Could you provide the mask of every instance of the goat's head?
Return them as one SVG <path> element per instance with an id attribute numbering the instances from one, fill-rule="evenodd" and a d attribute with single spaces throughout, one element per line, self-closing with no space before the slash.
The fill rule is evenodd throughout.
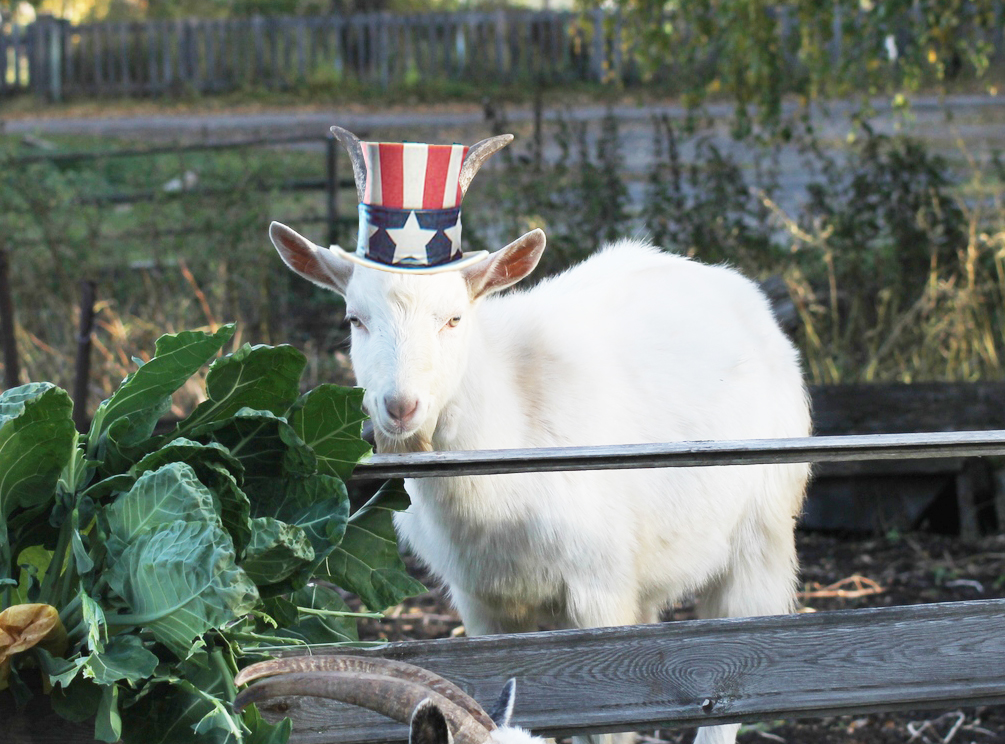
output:
<path id="1" fill-rule="evenodd" d="M 476 701 L 451 682 L 422 668 L 392 660 L 351 656 L 332 655 L 278 659 L 251 665 L 240 672 L 235 681 L 239 686 L 260 679 L 237 696 L 233 706 L 239 710 L 252 703 L 280 696 L 305 695 L 333 699 L 369 709 L 410 725 L 409 744 L 543 744 L 543 740 L 509 724 L 514 702 L 515 680 L 508 681 L 490 715 Z"/>
<path id="2" fill-rule="evenodd" d="M 377 269 L 336 247 L 330 250 L 321 248 L 282 224 L 272 223 L 269 235 L 286 264 L 299 275 L 345 296 L 347 318 L 352 326 L 352 361 L 358 384 L 366 389 L 364 403 L 373 421 L 380 451 L 427 449 L 445 403 L 451 400 L 465 372 L 479 300 L 516 283 L 535 269 L 545 245 L 544 233 L 537 229 L 478 262 L 459 262 L 460 268 L 434 273 Z M 465 191 L 478 167 L 488 156 L 510 140 L 509 136 L 492 138 L 472 147 L 460 171 L 460 190 Z M 346 131 L 333 128 L 350 150 L 361 200 L 365 189 L 366 167 L 358 140 Z"/>

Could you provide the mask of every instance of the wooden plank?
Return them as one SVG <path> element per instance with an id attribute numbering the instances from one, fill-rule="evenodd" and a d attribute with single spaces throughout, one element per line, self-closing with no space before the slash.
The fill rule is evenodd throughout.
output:
<path id="1" fill-rule="evenodd" d="M 119 42 L 120 70 L 120 80 L 119 84 L 120 90 L 123 94 L 127 95 L 132 92 L 132 86 L 130 70 L 129 39 L 129 23 L 121 22 L 116 25 L 117 34 Z"/>
<path id="2" fill-rule="evenodd" d="M 105 76 L 103 70 L 103 61 L 105 46 L 103 39 L 104 24 L 94 24 L 92 27 L 92 47 L 94 71 L 94 90 L 99 95 L 104 93 Z"/>
<path id="3" fill-rule="evenodd" d="M 22 65 L 21 61 L 23 54 L 22 43 L 23 45 L 23 28 L 18 24 L 12 24 L 11 30 L 13 71 L 13 89 L 19 89 L 23 86 L 22 77 Z"/>
<path id="4" fill-rule="evenodd" d="M 815 386 L 811 388 L 814 429 L 819 434 L 901 432 L 998 429 L 1005 421 L 1005 383 L 997 382 L 969 383 L 858 384 Z"/>
<path id="5" fill-rule="evenodd" d="M 955 481 L 959 515 L 959 536 L 967 541 L 980 537 L 980 529 L 978 519 L 977 490 L 977 480 L 980 476 L 980 469 L 975 460 L 967 460 L 963 468 L 956 474 Z"/>
<path id="6" fill-rule="evenodd" d="M 67 22 L 63 36 L 63 56 L 65 67 L 65 82 L 66 90 L 71 93 L 80 86 L 78 57 L 79 35 L 76 27 Z"/>
<path id="7" fill-rule="evenodd" d="M 679 622 L 634 627 L 567 631 L 391 644 L 372 653 L 422 665 L 458 683 L 486 706 L 492 703 L 507 678 L 517 677 L 516 723 L 548 737 L 586 733 L 897 710 L 981 705 L 1005 701 L 1005 600 L 981 601 L 820 613 L 785 617 Z M 371 713 L 325 701 L 287 698 L 266 705 L 267 715 L 286 708 L 294 721 L 294 744 L 355 744 L 405 740 L 405 728 Z"/>
<path id="8" fill-rule="evenodd" d="M 173 80 L 172 65 L 172 50 L 173 42 L 172 37 L 177 27 L 173 24 L 166 21 L 162 21 L 159 35 L 162 47 L 163 59 L 161 82 L 160 90 L 166 90 Z"/>
<path id="9" fill-rule="evenodd" d="M 813 480 L 818 481 L 822 478 L 859 478 L 865 476 L 898 477 L 908 475 L 955 475 L 961 471 L 966 459 L 961 457 L 945 458 L 898 460 L 827 462 L 817 463 L 813 468 Z"/>
<path id="10" fill-rule="evenodd" d="M 606 64 L 605 35 L 604 23 L 605 15 L 603 9 L 598 8 L 593 11 L 592 23 L 593 35 L 591 50 L 591 68 L 594 81 L 604 83 Z"/>
<path id="11" fill-rule="evenodd" d="M 509 71 L 507 67 L 507 60 L 505 39 L 507 30 L 507 17 L 505 12 L 501 9 L 495 13 L 494 20 L 494 41 L 496 66 L 501 79 L 505 80 L 509 80 Z"/>
<path id="12" fill-rule="evenodd" d="M 0 23 L 0 93 L 6 92 L 8 88 L 7 78 L 9 41 L 10 37 L 5 24 Z"/>
<path id="13" fill-rule="evenodd" d="M 297 66 L 297 81 L 302 84 L 307 79 L 307 58 L 308 54 L 307 45 L 307 19 L 303 18 L 298 18 L 294 20 L 295 26 L 295 35 Z"/>
<path id="14" fill-rule="evenodd" d="M 264 28 L 264 19 L 260 16 L 255 16 L 252 20 L 252 31 L 254 54 L 253 79 L 256 85 L 264 83 L 265 69 L 264 57 L 265 53 Z"/>
<path id="15" fill-rule="evenodd" d="M 339 18 L 333 18 L 332 23 L 333 27 L 332 40 L 333 47 L 332 52 L 332 63 L 335 67 L 337 79 L 341 82 L 343 82 L 346 65 L 348 59 L 345 53 L 346 46 L 343 40 L 343 36 L 345 32 L 346 25 L 343 19 Z"/>
<path id="16" fill-rule="evenodd" d="M 456 682 L 487 707 L 510 676 L 518 679 L 514 722 L 544 736 L 552 736 L 736 722 L 986 705 L 1005 702 L 1005 599 L 842 611 L 778 617 L 674 622 L 633 627 L 561 631 L 399 643 L 356 653 L 393 658 L 426 667 Z M 262 705 L 270 720 L 288 715 L 295 721 L 291 744 L 364 744 L 406 741 L 406 728 L 374 713 L 331 701 L 286 697 Z M 72 726 L 48 712 L 41 698 L 29 712 L 14 712 L 8 695 L 0 694 L 0 715 L 9 744 L 81 744 L 92 740 L 87 726 Z"/>
<path id="17" fill-rule="evenodd" d="M 153 94 L 158 91 L 157 72 L 158 65 L 157 42 L 159 38 L 159 30 L 160 26 L 159 22 L 151 22 L 143 25 L 143 38 L 146 48 L 146 72 L 145 89 L 149 94 Z"/>
<path id="18" fill-rule="evenodd" d="M 202 85 L 204 91 L 214 91 L 220 88 L 217 70 L 217 37 L 216 32 L 219 22 L 215 20 L 203 20 L 202 25 L 204 56 L 204 69 Z"/>
<path id="19" fill-rule="evenodd" d="M 751 440 L 673 442 L 669 443 L 497 450 L 376 454 L 358 465 L 353 475 L 353 479 L 409 477 L 414 478 L 513 473 L 668 467 L 690 467 L 779 463 L 904 459 L 939 457 L 975 457 L 1005 454 L 1005 429 L 985 432 L 941 432 L 910 434 L 886 434 Z"/>

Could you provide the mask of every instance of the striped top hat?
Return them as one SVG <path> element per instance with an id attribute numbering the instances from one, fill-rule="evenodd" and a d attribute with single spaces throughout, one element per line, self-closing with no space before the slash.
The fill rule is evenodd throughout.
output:
<path id="1" fill-rule="evenodd" d="M 339 126 L 330 129 L 346 148 L 352 161 L 359 202 L 359 230 L 356 252 L 352 253 L 331 246 L 346 258 L 358 264 L 382 270 L 409 273 L 434 273 L 461 269 L 488 257 L 487 251 L 463 252 L 461 241 L 461 201 L 477 170 L 488 157 L 512 141 L 512 135 L 503 135 L 484 140 L 473 146 L 363 142 Z"/>

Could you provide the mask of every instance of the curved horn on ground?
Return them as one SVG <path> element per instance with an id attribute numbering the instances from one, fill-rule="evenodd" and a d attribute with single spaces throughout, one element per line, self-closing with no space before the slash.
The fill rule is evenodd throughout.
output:
<path id="1" fill-rule="evenodd" d="M 428 670 L 404 662 L 382 658 L 335 654 L 331 655 L 288 657 L 269 660 L 250 665 L 241 670 L 235 679 L 235 684 L 239 686 L 264 677 L 294 673 L 331 672 L 360 673 L 393 677 L 413 682 L 441 695 L 466 711 L 490 732 L 497 727 L 491 718 L 474 699 L 455 684 Z"/>
<path id="2" fill-rule="evenodd" d="M 367 179 L 367 169 L 360 141 L 354 134 L 338 126 L 332 126 L 329 131 L 338 139 L 348 152 L 352 165 L 359 203 L 363 203 Z"/>
<path id="3" fill-rule="evenodd" d="M 235 709 L 241 710 L 248 705 L 276 697 L 291 696 L 310 696 L 331 699 L 372 710 L 402 723 L 409 723 L 414 709 L 424 700 L 429 699 L 440 709 L 450 726 L 455 744 L 485 744 L 491 732 L 466 710 L 442 695 L 420 684 L 396 677 L 355 672 L 332 672 L 314 671 L 283 674 L 261 680 L 239 693 L 234 702 Z"/>
<path id="4" fill-rule="evenodd" d="M 462 164 L 459 177 L 459 185 L 463 196 L 466 192 L 473 178 L 483 164 L 490 156 L 510 143 L 515 137 L 511 134 L 504 134 L 485 139 L 472 146 L 469 150 Z"/>

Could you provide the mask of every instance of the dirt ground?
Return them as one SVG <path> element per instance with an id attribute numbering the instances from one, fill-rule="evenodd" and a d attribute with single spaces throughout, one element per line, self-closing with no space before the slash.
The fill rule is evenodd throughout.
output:
<path id="1" fill-rule="evenodd" d="M 839 537 L 810 533 L 798 534 L 802 591 L 799 598 L 803 611 L 842 609 L 1005 597 L 1005 534 L 974 541 L 923 533 L 893 534 L 881 538 Z M 1005 744 L 1005 706 L 984 708 L 769 722 L 744 726 L 739 737 L 741 744 L 928 744 Z M 446 637 L 464 632 L 459 619 L 437 590 L 408 601 L 380 621 L 368 621 L 360 630 L 367 639 L 410 640 Z M 691 744 L 694 729 L 654 731 L 640 737 L 639 744 Z M 667 613 L 667 620 L 693 618 L 691 606 L 684 604 Z M 415 566 L 415 573 L 430 586 L 433 582 Z"/>

